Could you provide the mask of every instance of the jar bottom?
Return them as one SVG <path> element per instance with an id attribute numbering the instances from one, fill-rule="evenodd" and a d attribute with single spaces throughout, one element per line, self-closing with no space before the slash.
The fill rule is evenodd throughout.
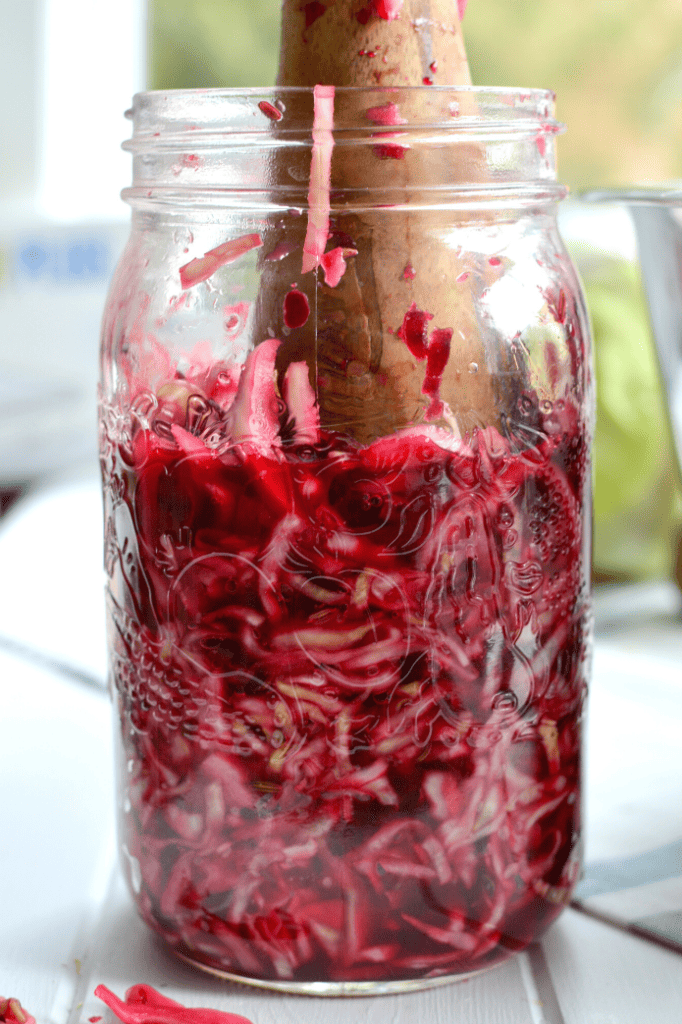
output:
<path id="1" fill-rule="evenodd" d="M 458 982 L 467 981 L 500 967 L 508 958 L 493 963 L 480 969 L 468 972 L 428 978 L 382 981 L 321 981 L 265 980 L 232 973 L 211 966 L 176 950 L 171 950 L 177 958 L 189 965 L 224 981 L 234 982 L 256 988 L 286 994 L 326 997 L 354 997 L 392 995 L 420 991 Z"/>

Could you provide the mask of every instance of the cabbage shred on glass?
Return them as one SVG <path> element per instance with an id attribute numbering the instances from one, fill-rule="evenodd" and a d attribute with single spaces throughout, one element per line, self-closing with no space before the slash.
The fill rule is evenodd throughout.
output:
<path id="1" fill-rule="evenodd" d="M 552 226 L 554 197 L 515 199 L 512 178 L 502 215 L 445 211 L 446 227 L 428 242 L 448 261 L 460 309 L 474 308 L 480 365 L 458 336 L 461 314 L 429 311 L 419 267 L 398 253 L 407 269 L 386 306 L 384 347 L 373 372 L 375 388 L 417 394 L 416 416 L 377 433 L 377 402 L 368 403 L 364 429 L 340 421 L 324 394 L 337 386 L 357 413 L 356 366 L 333 364 L 334 346 L 349 345 L 335 289 L 353 286 L 364 233 L 331 194 L 329 254 L 335 275 L 330 285 L 323 264 L 304 302 L 301 260 L 307 223 L 293 208 L 215 216 L 162 209 L 163 188 L 178 188 L 170 155 L 166 178 L 155 168 L 158 210 L 144 180 L 129 195 L 140 210 L 105 315 L 101 425 L 113 693 L 120 719 L 120 842 L 127 879 L 141 915 L 181 956 L 224 975 L 295 991 L 375 991 L 416 987 L 483 970 L 532 942 L 568 902 L 580 865 L 581 723 L 589 655 L 589 447 L 592 397 L 585 315 L 576 278 Z M 490 382 L 496 416 L 460 409 L 462 389 L 479 376 Z M 268 298 L 282 318 L 259 337 L 259 292 L 286 278 L 288 291 Z M 190 162 L 182 172 L 201 195 L 202 179 Z M 310 328 L 316 332 L 316 362 L 304 356 Z M 267 115 L 266 138 L 282 124 Z M 534 121 L 525 131 L 536 154 Z"/>

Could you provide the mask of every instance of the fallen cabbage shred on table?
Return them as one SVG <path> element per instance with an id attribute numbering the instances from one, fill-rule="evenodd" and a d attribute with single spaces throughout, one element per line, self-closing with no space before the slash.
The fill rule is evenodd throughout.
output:
<path id="1" fill-rule="evenodd" d="M 36 1024 L 35 1018 L 24 1009 L 18 999 L 11 997 L 8 998 L 0 997 L 0 1021 L 3 1024 Z"/>
<path id="2" fill-rule="evenodd" d="M 94 994 L 106 1004 L 123 1024 L 252 1024 L 249 1020 L 236 1014 L 213 1009 L 186 1007 L 177 1001 L 173 1000 L 146 984 L 137 984 L 129 988 L 125 995 L 125 1001 L 120 1000 L 114 993 L 101 983 L 95 990 Z"/>

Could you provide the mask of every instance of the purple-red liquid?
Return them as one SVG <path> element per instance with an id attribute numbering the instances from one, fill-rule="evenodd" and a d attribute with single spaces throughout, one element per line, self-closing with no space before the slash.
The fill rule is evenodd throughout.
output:
<path id="1" fill-rule="evenodd" d="M 228 973 L 272 981 L 386 981 L 465 973 L 485 968 L 535 939 L 568 900 L 578 867 L 581 708 L 585 689 L 585 589 L 581 508 L 586 458 L 571 406 L 560 402 L 544 416 L 536 409 L 533 447 L 488 426 L 464 443 L 429 425 L 363 446 L 304 420 L 306 375 L 291 378 L 263 440 L 236 433 L 235 373 L 215 366 L 198 384 L 179 379 L 134 405 L 131 430 L 105 439 L 104 471 L 110 498 L 106 549 L 111 585 L 113 682 L 123 720 L 121 844 L 142 916 L 179 952 Z M 241 379 L 265 380 L 254 364 Z"/>

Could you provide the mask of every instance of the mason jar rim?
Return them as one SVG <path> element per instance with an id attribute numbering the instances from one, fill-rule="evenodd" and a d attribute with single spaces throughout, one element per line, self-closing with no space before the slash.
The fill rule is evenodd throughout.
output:
<path id="1" fill-rule="evenodd" d="M 508 87 L 469 85 L 442 85 L 435 83 L 431 85 L 386 85 L 364 86 L 333 86 L 335 92 L 349 94 L 367 92 L 387 93 L 432 92 L 457 92 L 482 95 L 508 95 L 522 97 L 548 98 L 554 102 L 555 94 L 553 90 L 534 87 Z M 141 90 L 135 94 L 134 98 L 143 96 L 194 95 L 236 95 L 255 96 L 262 93 L 313 94 L 317 87 L 305 86 L 275 85 L 271 86 L 225 87 L 211 87 Z"/>
<path id="2" fill-rule="evenodd" d="M 350 129 L 367 133 L 376 131 L 378 125 L 363 117 L 362 98 L 379 106 L 393 103 L 405 117 L 399 124 L 405 130 L 436 129 L 455 134 L 488 134 L 492 128 L 500 134 L 527 134 L 538 123 L 546 134 L 560 134 L 565 127 L 554 118 L 555 94 L 550 90 L 526 88 L 501 88 L 486 86 L 352 86 L 334 87 L 334 132 Z M 142 141 L 160 145 L 172 137 L 190 135 L 204 144 L 211 135 L 228 132 L 232 135 L 280 136 L 310 132 L 316 88 L 292 86 L 267 87 L 152 90 L 134 94 L 132 107 L 124 113 L 133 123 L 133 138 L 123 143 L 124 150 L 135 151 Z M 298 101 L 293 123 L 286 102 Z"/>
<path id="3" fill-rule="evenodd" d="M 401 209 L 404 202 L 430 207 L 444 202 L 499 203 L 511 198 L 522 206 L 555 201 L 567 193 L 556 181 L 555 138 L 565 127 L 554 118 L 555 96 L 551 90 L 463 86 L 414 86 L 326 87 L 326 145 L 334 147 L 334 166 L 341 160 L 344 178 L 332 184 L 333 201 L 359 209 L 368 204 Z M 311 154 L 316 148 L 316 115 L 319 87 L 274 86 L 269 88 L 161 90 L 137 93 L 127 116 L 133 120 L 133 135 L 122 147 L 134 156 L 133 187 L 123 191 L 122 198 L 140 208 L 193 204 L 210 208 L 242 203 L 259 208 L 277 203 L 289 209 L 307 204 Z M 353 159 L 354 153 L 379 157 L 371 188 Z M 465 168 L 482 157 L 491 169 L 486 179 L 452 174 L 454 167 Z M 270 172 L 276 159 L 286 172 L 278 177 Z"/>

